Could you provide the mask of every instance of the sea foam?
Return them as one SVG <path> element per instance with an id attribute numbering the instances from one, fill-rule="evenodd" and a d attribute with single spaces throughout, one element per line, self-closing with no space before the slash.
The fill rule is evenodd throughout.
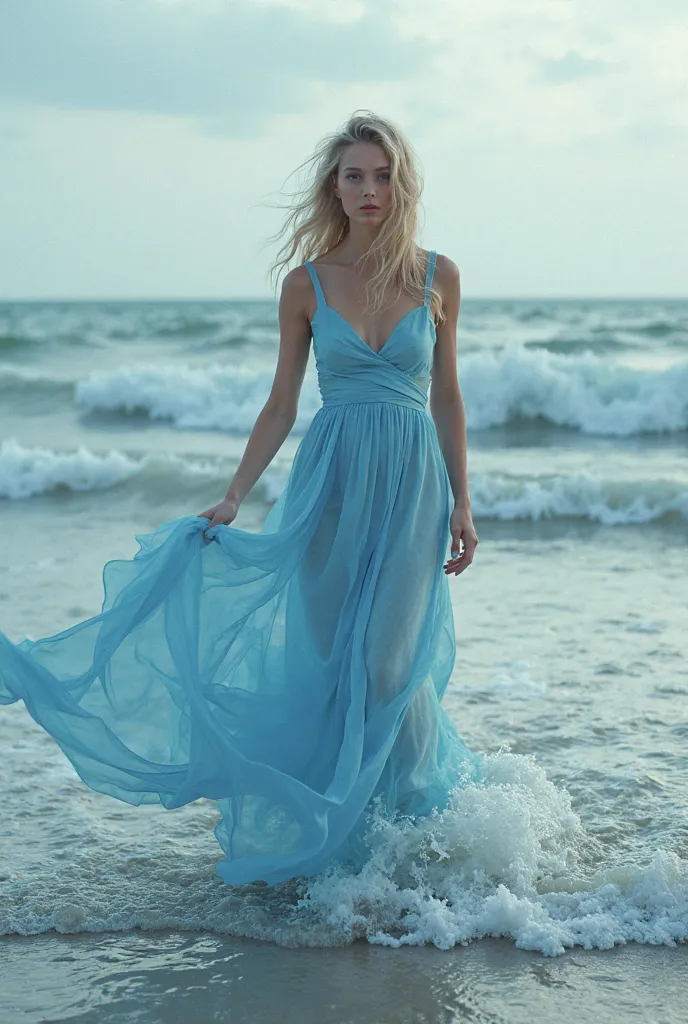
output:
<path id="1" fill-rule="evenodd" d="M 688 429 L 688 363 L 683 362 L 661 370 L 640 370 L 590 354 L 562 355 L 512 344 L 497 352 L 470 353 L 459 359 L 459 374 L 470 430 L 485 429 L 520 422 L 539 421 L 589 434 L 624 437 L 639 434 L 683 431 Z M 76 385 L 75 396 L 77 403 L 92 410 L 119 410 L 126 413 L 145 412 L 150 418 L 167 420 L 179 429 L 212 429 L 242 433 L 249 432 L 268 395 L 273 373 L 249 371 L 224 365 L 212 365 L 202 369 L 182 366 L 141 365 L 92 375 Z M 313 370 L 306 375 L 295 430 L 303 432 L 320 404 Z"/>
<path id="2" fill-rule="evenodd" d="M 142 464 L 117 451 L 111 451 L 105 454 L 96 454 L 81 444 L 74 452 L 58 452 L 42 447 L 24 448 L 12 437 L 0 445 L 0 497 L 18 499 L 39 495 L 58 488 L 63 488 L 74 491 L 90 491 L 105 490 L 131 477 L 141 471 Z"/>
<path id="3" fill-rule="evenodd" d="M 471 496 L 473 515 L 478 519 L 509 521 L 534 521 L 565 519 L 580 519 L 612 526 L 658 522 L 669 519 L 688 519 L 688 489 L 679 481 L 661 478 L 605 480 L 583 473 L 529 477 L 503 473 L 486 474 L 474 473 L 471 478 Z M 0 498 L 22 499 L 58 491 L 98 492 L 125 485 L 144 494 L 149 500 L 164 500 L 172 495 L 197 494 L 200 483 L 223 493 L 236 466 L 228 460 L 217 458 L 196 459 L 161 453 L 135 456 L 115 450 L 99 453 L 82 446 L 71 452 L 56 451 L 43 447 L 26 447 L 11 439 L 0 445 Z M 271 504 L 277 499 L 286 481 L 288 470 L 286 465 L 272 464 L 247 499 Z"/>
<path id="4" fill-rule="evenodd" d="M 111 816 L 109 798 L 89 794 L 86 813 L 78 810 L 80 780 L 69 786 L 75 797 L 55 827 L 78 833 L 79 842 L 61 844 L 62 854 L 0 874 L 0 934 L 34 934 L 54 930 L 61 933 L 174 929 L 215 932 L 264 940 L 287 946 L 340 946 L 359 940 L 390 946 L 433 944 L 443 950 L 489 936 L 509 938 L 520 948 L 555 956 L 574 946 L 605 949 L 632 941 L 672 946 L 688 938 L 688 863 L 670 851 L 657 849 L 643 865 L 631 861 L 606 863 L 574 812 L 568 792 L 555 786 L 533 758 L 502 750 L 484 757 L 485 784 L 457 788 L 446 810 L 418 820 L 387 818 L 379 807 L 371 809 L 367 825 L 368 858 L 359 870 L 335 867 L 316 877 L 296 879 L 271 888 L 258 883 L 235 887 L 223 884 L 214 871 L 217 852 L 211 833 L 218 816 L 211 800 L 172 812 L 150 808 L 130 808 Z M 22 839 L 18 834 L 13 847 L 20 851 Z"/>
<path id="5" fill-rule="evenodd" d="M 196 459 L 161 453 L 134 456 L 115 450 L 96 452 L 82 445 L 73 451 L 58 451 L 39 446 L 35 447 L 21 446 L 14 437 L 0 444 L 0 498 L 23 499 L 56 491 L 95 492 L 111 489 L 127 483 L 136 487 L 152 500 L 173 494 L 197 493 L 199 483 L 216 484 L 218 489 L 225 489 L 234 466 L 221 459 Z M 286 479 L 285 471 L 274 465 L 267 470 L 256 489 L 258 497 L 270 503 L 276 500 Z"/>

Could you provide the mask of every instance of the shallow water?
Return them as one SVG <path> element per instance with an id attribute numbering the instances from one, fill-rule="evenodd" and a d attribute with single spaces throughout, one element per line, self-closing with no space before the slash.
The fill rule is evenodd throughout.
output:
<path id="1" fill-rule="evenodd" d="M 452 809 L 422 830 L 378 820 L 368 870 L 359 876 L 333 875 L 267 892 L 257 886 L 231 891 L 216 877 L 215 805 L 206 800 L 177 811 L 130 807 L 85 789 L 64 756 L 19 706 L 0 709 L 0 788 L 4 796 L 0 846 L 0 986 L 9 1021 L 182 1020 L 201 1005 L 207 1019 L 269 1021 L 287 998 L 293 1019 L 357 1021 L 530 1020 L 573 1009 L 580 1019 L 678 1021 L 686 997 L 684 939 L 688 934 L 688 660 L 688 457 L 685 304 L 496 304 L 474 307 L 467 318 L 465 396 L 474 424 L 469 437 L 473 502 L 480 543 L 473 567 L 452 581 L 459 656 L 444 704 L 471 748 L 487 752 L 492 785 L 460 792 Z M 135 553 L 135 535 L 218 500 L 236 464 L 275 358 L 271 308 L 229 303 L 189 312 L 184 303 L 12 311 L 12 344 L 0 354 L 0 512 L 0 622 L 13 639 L 50 634 L 99 610 L 103 562 Z M 239 525 L 256 529 L 280 487 L 299 437 L 297 430 L 242 510 Z M 300 430 L 316 403 L 307 381 Z M 154 360 L 154 371 L 135 369 L 139 359 Z"/>
<path id="2" fill-rule="evenodd" d="M 289 949 L 224 937 L 168 932 L 162 934 L 132 933 L 125 935 L 69 936 L 6 940 L 0 948 L 0 964 L 14 979 L 12 1002 L 4 1002 L 7 1024 L 45 1024 L 47 1020 L 68 1024 L 187 1024 L 189 1020 L 266 1024 L 285 1019 L 303 1024 L 450 1024 L 467 1021 L 494 1024 L 528 1024 L 561 1019 L 564 1015 L 583 1024 L 614 1024 L 618 1021 L 675 1024 L 684 1020 L 688 947 L 670 951 L 634 945 L 602 952 L 578 950 L 546 962 L 502 940 L 489 940 L 443 953 L 431 947 L 388 950 L 359 943 L 343 949 Z"/>

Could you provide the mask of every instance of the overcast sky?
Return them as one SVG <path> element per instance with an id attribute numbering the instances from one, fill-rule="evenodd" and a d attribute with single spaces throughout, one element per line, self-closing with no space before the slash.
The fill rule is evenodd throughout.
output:
<path id="1" fill-rule="evenodd" d="M 365 107 L 395 119 L 410 136 L 424 176 L 422 244 L 451 256 L 461 267 L 464 296 L 688 296 L 688 205 L 685 182 L 688 163 L 688 14 L 685 0 L 0 0 L 0 298 L 273 297 L 266 276 L 273 251 L 264 240 L 280 226 L 280 188 L 322 135 L 337 128 L 355 108 Z"/>

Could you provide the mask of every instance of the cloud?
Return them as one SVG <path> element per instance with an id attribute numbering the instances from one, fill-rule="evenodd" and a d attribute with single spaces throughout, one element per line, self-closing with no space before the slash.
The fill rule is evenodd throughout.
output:
<path id="1" fill-rule="evenodd" d="M 62 108 L 135 111 L 205 119 L 217 130 L 246 134 L 259 133 L 264 119 L 302 109 L 314 81 L 347 84 L 405 80 L 421 69 L 437 47 L 431 41 L 401 36 L 384 0 L 343 21 L 336 5 L 321 4 L 316 8 L 259 3 L 161 2 L 150 0 L 34 0 L 2 6 L 0 17 L 0 98 Z"/>
<path id="2" fill-rule="evenodd" d="M 553 83 L 568 83 L 579 79 L 606 73 L 610 65 L 603 61 L 586 58 L 576 51 L 569 50 L 562 58 L 541 60 L 539 64 L 542 76 L 546 81 Z"/>

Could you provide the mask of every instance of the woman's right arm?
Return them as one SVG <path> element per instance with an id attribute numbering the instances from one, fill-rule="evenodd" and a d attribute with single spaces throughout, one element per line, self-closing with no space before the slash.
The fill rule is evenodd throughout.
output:
<path id="1" fill-rule="evenodd" d="M 314 295 L 307 269 L 302 265 L 289 272 L 284 279 L 279 302 L 279 319 L 280 341 L 278 361 L 270 394 L 256 421 L 247 443 L 244 454 L 222 501 L 199 515 L 210 520 L 207 529 L 219 524 L 231 522 L 237 515 L 239 506 L 279 450 L 295 423 L 299 398 L 308 361 L 311 333 L 308 312 Z"/>

